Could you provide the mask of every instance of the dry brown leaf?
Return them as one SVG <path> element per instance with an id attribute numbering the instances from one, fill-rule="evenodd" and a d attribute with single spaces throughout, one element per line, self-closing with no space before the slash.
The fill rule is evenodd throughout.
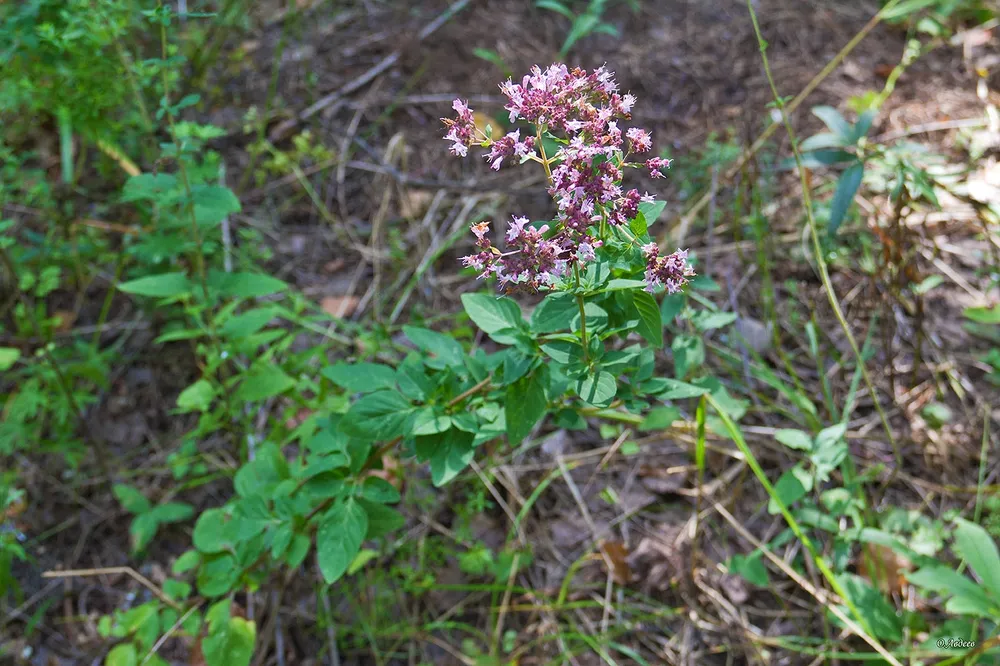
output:
<path id="1" fill-rule="evenodd" d="M 870 543 L 865 545 L 860 557 L 858 572 L 861 577 L 866 579 L 886 594 L 896 594 L 900 593 L 905 583 L 903 572 L 912 569 L 912 563 L 906 558 L 896 553 L 889 547 Z"/>
<path id="2" fill-rule="evenodd" d="M 323 266 L 324 272 L 331 274 L 338 272 L 344 268 L 346 264 L 345 260 L 341 258 L 339 258 L 326 262 Z"/>
<path id="3" fill-rule="evenodd" d="M 382 456 L 382 469 L 376 470 L 370 470 L 366 472 L 365 476 L 371 476 L 381 478 L 394 486 L 397 490 L 402 491 L 403 487 L 403 477 L 398 459 L 387 454 Z"/>
<path id="4" fill-rule="evenodd" d="M 76 315 L 74 312 L 66 310 L 57 310 L 52 313 L 53 318 L 58 319 L 58 323 L 55 328 L 55 332 L 63 333 L 68 332 L 72 327 L 76 320 Z"/>
<path id="5" fill-rule="evenodd" d="M 487 125 L 491 126 L 492 134 L 492 138 L 495 140 L 504 136 L 505 132 L 495 119 L 483 113 L 476 111 L 473 115 L 474 124 L 479 132 L 486 134 Z"/>
<path id="6" fill-rule="evenodd" d="M 617 541 L 605 541 L 601 541 L 600 548 L 602 559 L 606 568 L 610 572 L 615 583 L 621 585 L 627 585 L 632 579 L 632 572 L 627 562 L 628 554 L 628 550 L 624 543 Z"/>
<path id="7" fill-rule="evenodd" d="M 404 191 L 400 201 L 400 212 L 402 216 L 408 219 L 420 218 L 427 210 L 433 197 L 430 191 L 417 189 L 408 189 Z"/>
<path id="8" fill-rule="evenodd" d="M 335 296 L 323 298 L 320 304 L 322 309 L 328 314 L 334 317 L 339 318 L 350 316 L 354 311 L 360 301 L 358 297 L 351 295 L 347 296 Z"/>

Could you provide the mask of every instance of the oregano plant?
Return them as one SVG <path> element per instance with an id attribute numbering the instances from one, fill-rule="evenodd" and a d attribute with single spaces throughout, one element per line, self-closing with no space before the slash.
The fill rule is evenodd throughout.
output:
<path id="1" fill-rule="evenodd" d="M 233 478 L 235 496 L 224 505 L 203 511 L 194 526 L 191 548 L 174 563 L 170 597 L 176 608 L 161 608 L 161 622 L 176 622 L 192 594 L 199 594 L 187 611 L 213 601 L 209 614 L 187 621 L 188 630 L 202 635 L 203 652 L 209 666 L 247 664 L 256 629 L 252 622 L 228 614 L 225 598 L 288 576 L 313 560 L 326 584 L 338 582 L 366 552 L 362 544 L 402 528 L 405 517 L 395 508 L 401 493 L 380 469 L 387 453 L 427 463 L 434 486 L 449 484 L 491 442 L 517 447 L 550 417 L 560 427 L 583 429 L 594 418 L 639 425 L 664 401 L 726 391 L 711 377 L 684 381 L 655 376 L 655 351 L 664 347 L 664 319 L 657 293 L 678 294 L 695 274 L 684 250 L 664 255 L 647 232 L 664 208 L 653 196 L 622 187 L 627 169 L 640 168 L 659 179 L 670 162 L 659 157 L 629 161 L 653 148 L 650 134 L 641 128 L 622 129 L 636 98 L 618 93 L 612 73 L 602 68 L 589 73 L 555 64 L 544 71 L 536 67 L 520 84 L 502 84 L 512 122 L 521 120 L 531 127 L 496 136 L 490 126 L 480 133 L 465 102 L 455 100 L 456 120 L 446 120 L 453 153 L 464 156 L 472 146 L 482 146 L 494 170 L 510 160 L 543 168 L 558 212 L 553 220 L 536 224 L 517 216 L 508 225 L 502 249 L 492 245 L 487 221 L 471 226 L 478 250 L 461 262 L 493 281 L 504 294 L 466 293 L 461 298 L 466 315 L 496 344 L 499 351 L 469 350 L 451 336 L 423 327 L 403 325 L 406 353 L 397 363 L 339 362 L 319 369 L 320 378 L 298 381 L 275 365 L 250 366 L 231 379 L 220 375 L 227 358 L 250 349 L 230 341 L 230 322 L 253 316 L 254 332 L 285 310 L 274 305 L 233 314 L 240 299 L 265 295 L 273 289 L 237 293 L 223 287 L 227 275 L 208 271 L 191 279 L 184 273 L 161 273 L 122 285 L 130 293 L 171 299 L 184 294 L 219 314 L 187 308 L 198 326 L 177 338 L 198 337 L 207 353 L 204 376 L 182 392 L 177 402 L 183 411 L 201 411 L 200 432 L 209 432 L 223 421 L 211 407 L 225 399 L 246 403 L 298 389 L 315 396 L 313 414 L 287 434 L 258 444 Z M 199 216 L 197 193 L 188 194 L 176 177 L 138 176 L 125 188 L 135 199 L 150 198 L 166 210 L 175 202 Z M 140 653 L 148 642 L 132 616 L 122 616 L 105 628 L 119 636 L 134 635 Z M 538 291 L 545 296 L 527 319 L 513 294 Z M 228 200 L 227 190 L 203 190 L 214 202 Z M 137 497 L 138 521 L 155 509 Z"/>

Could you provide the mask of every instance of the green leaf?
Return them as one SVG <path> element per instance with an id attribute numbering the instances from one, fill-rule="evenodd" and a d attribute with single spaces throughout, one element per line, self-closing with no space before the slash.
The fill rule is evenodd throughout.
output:
<path id="1" fill-rule="evenodd" d="M 205 379 L 200 379 L 186 388 L 179 395 L 177 399 L 177 405 L 184 412 L 189 412 L 193 411 L 204 412 L 209 409 L 214 398 L 215 390 L 211 382 Z"/>
<path id="2" fill-rule="evenodd" d="M 664 378 L 663 380 L 667 388 L 658 394 L 658 397 L 663 400 L 675 400 L 695 397 L 699 397 L 709 392 L 708 388 L 699 386 L 672 379 Z"/>
<path id="3" fill-rule="evenodd" d="M 401 498 L 400 494 L 396 487 L 388 481 L 380 477 L 374 476 L 366 478 L 362 485 L 361 492 L 361 496 L 368 500 L 385 504 L 393 504 L 399 502 Z"/>
<path id="4" fill-rule="evenodd" d="M 806 152 L 822 149 L 839 148 L 847 147 L 853 143 L 846 138 L 830 133 L 821 133 L 810 137 L 803 141 L 799 147 L 801 151 Z"/>
<path id="5" fill-rule="evenodd" d="M 255 623 L 240 617 L 231 617 L 221 629 L 218 627 L 202 640 L 202 650 L 207 666 L 248 666 L 252 656 L 256 635 L 256 628 Z"/>
<path id="6" fill-rule="evenodd" d="M 418 437 L 416 441 L 418 459 L 430 461 L 432 480 L 435 487 L 441 487 L 456 477 L 471 462 L 474 453 L 473 448 L 474 434 L 454 429 L 446 432 L 424 437 Z"/>
<path id="7" fill-rule="evenodd" d="M 727 565 L 731 572 L 739 575 L 752 584 L 761 587 L 768 587 L 770 583 L 769 575 L 767 569 L 762 561 L 762 553 L 758 551 L 747 556 L 739 555 L 733 555 L 730 559 Z"/>
<path id="8" fill-rule="evenodd" d="M 388 440 L 405 434 L 409 423 L 415 411 L 411 403 L 399 391 L 383 390 L 366 395 L 353 404 L 346 415 L 340 420 L 339 429 L 349 436 L 379 441 Z"/>
<path id="9" fill-rule="evenodd" d="M 197 574 L 196 583 L 199 594 L 208 597 L 214 597 L 221 596 L 230 592 L 241 573 L 234 557 L 228 554 L 215 555 L 207 557 L 202 563 Z"/>
<path id="10" fill-rule="evenodd" d="M 633 304 L 639 316 L 639 325 L 636 329 L 638 333 L 656 349 L 662 348 L 664 343 L 663 328 L 659 307 L 652 295 L 644 291 L 636 291 L 632 294 Z"/>
<path id="11" fill-rule="evenodd" d="M 902 620 L 897 614 L 895 609 L 880 592 L 859 576 L 851 574 L 841 574 L 838 578 L 847 596 L 871 629 L 877 639 L 896 642 L 902 640 Z"/>
<path id="12" fill-rule="evenodd" d="M 196 522 L 191 541 L 197 550 L 203 553 L 220 553 L 233 546 L 228 529 L 229 518 L 224 508 L 215 508 L 204 511 Z"/>
<path id="13" fill-rule="evenodd" d="M 617 383 L 614 376 L 604 371 L 599 371 L 594 375 L 590 375 L 579 381 L 576 386 L 577 393 L 585 402 L 598 407 L 606 407 L 611 403 L 617 392 Z"/>
<path id="14" fill-rule="evenodd" d="M 149 501 L 141 492 L 136 489 L 124 484 L 115 484 L 113 487 L 113 493 L 125 510 L 136 515 L 145 513 L 149 511 L 151 506 Z"/>
<path id="15" fill-rule="evenodd" d="M 427 363 L 428 367 L 437 369 L 464 367 L 464 359 L 465 353 L 461 345 L 453 338 L 438 332 L 429 329 L 403 325 L 403 331 L 407 338 L 423 351 L 431 355 L 431 359 Z"/>
<path id="16" fill-rule="evenodd" d="M 690 370 L 701 367 L 705 361 L 705 345 L 700 337 L 688 335 L 677 335 L 671 344 L 676 378 L 682 380 L 688 375 Z"/>
<path id="17" fill-rule="evenodd" d="M 171 174 L 161 173 L 154 174 L 144 173 L 132 177 L 127 180 L 123 189 L 122 202 L 128 202 L 142 200 L 150 200 L 159 201 L 177 187 L 177 177 Z"/>
<path id="18" fill-rule="evenodd" d="M 137 666 L 138 661 L 138 657 L 136 649 L 134 645 L 130 643 L 124 643 L 116 646 L 109 652 L 105 660 L 105 666 Z"/>
<path id="19" fill-rule="evenodd" d="M 189 519 L 194 513 L 193 507 L 189 504 L 178 502 L 167 502 L 153 508 L 150 513 L 155 519 L 161 523 L 173 523 L 182 522 Z"/>
<path id="20" fill-rule="evenodd" d="M 238 401 L 251 402 L 260 401 L 280 394 L 295 386 L 295 380 L 289 376 L 279 367 L 275 365 L 265 365 L 252 368 L 246 375 L 243 381 L 235 392 L 234 397 Z"/>
<path id="21" fill-rule="evenodd" d="M 1000 556 L 996 543 L 986 530 L 981 526 L 958 517 L 956 521 L 955 533 L 955 550 L 969 565 L 996 600 L 1000 602 Z"/>
<path id="22" fill-rule="evenodd" d="M 541 303 L 536 307 L 531 316 L 531 326 L 533 331 L 538 334 L 550 333 L 569 329 L 574 317 L 578 316 L 578 306 L 574 297 L 570 294 L 562 292 L 547 295 Z"/>
<path id="23" fill-rule="evenodd" d="M 836 191 L 832 200 L 827 231 L 830 236 L 835 236 L 848 210 L 852 203 L 862 181 L 864 166 L 860 161 L 848 167 L 839 178 Z"/>
<path id="24" fill-rule="evenodd" d="M 252 298 L 261 297 L 281 292 L 289 288 L 286 282 L 267 275 L 250 272 L 241 272 L 229 273 L 218 271 L 208 271 L 207 283 L 210 287 L 218 291 L 221 296 L 237 298 Z"/>
<path id="25" fill-rule="evenodd" d="M 702 332 L 722 328 L 731 324 L 737 320 L 738 316 L 735 312 L 715 312 L 704 310 L 699 310 L 691 315 L 690 319 L 697 329 Z"/>
<path id="26" fill-rule="evenodd" d="M 976 600 L 981 605 L 989 607 L 991 603 L 981 586 L 954 570 L 940 565 L 929 565 L 911 573 L 905 573 L 906 578 L 914 585 L 923 589 Z"/>
<path id="27" fill-rule="evenodd" d="M 800 430 L 794 429 L 780 429 L 775 434 L 775 439 L 779 442 L 792 449 L 806 451 L 812 451 L 813 447 L 813 441 L 809 434 Z"/>
<path id="28" fill-rule="evenodd" d="M 171 570 L 174 575 L 180 575 L 198 566 L 201 560 L 201 556 L 199 552 L 195 550 L 188 550 L 175 560 L 172 566 Z"/>
<path id="29" fill-rule="evenodd" d="M 402 528 L 405 524 L 405 518 L 400 512 L 386 505 L 358 498 L 356 502 L 364 508 L 368 518 L 367 540 L 378 538 Z"/>
<path id="30" fill-rule="evenodd" d="M 671 427 L 673 423 L 681 418 L 681 413 L 679 409 L 673 406 L 659 406 L 650 410 L 643 421 L 639 426 L 638 429 L 643 432 L 664 430 Z"/>
<path id="31" fill-rule="evenodd" d="M 1000 324 L 1000 303 L 991 307 L 969 307 L 964 310 L 963 315 L 972 321 L 983 324 Z"/>
<path id="32" fill-rule="evenodd" d="M 152 513 L 140 514 L 130 525 L 129 532 L 131 539 L 133 553 L 140 553 L 146 548 L 158 530 L 159 522 Z"/>
<path id="33" fill-rule="evenodd" d="M 828 106 L 817 106 L 812 109 L 813 114 L 817 116 L 831 131 L 835 135 L 848 141 L 852 134 L 852 126 L 835 108 Z"/>
<path id="34" fill-rule="evenodd" d="M 782 474 L 774 485 L 775 494 L 785 506 L 789 507 L 808 493 L 811 488 L 810 478 L 801 467 L 795 466 Z M 779 506 L 773 497 L 769 500 L 768 511 L 772 516 L 781 512 Z"/>
<path id="35" fill-rule="evenodd" d="M 892 20 L 904 17 L 908 15 L 919 11 L 922 9 L 938 4 L 941 0 L 904 0 L 890 9 L 881 12 L 882 20 Z"/>
<path id="36" fill-rule="evenodd" d="M 841 150 L 818 150 L 801 155 L 803 167 L 816 169 L 846 162 L 852 162 L 857 160 L 856 156 L 849 152 Z M 782 162 L 780 166 L 783 168 L 793 168 L 796 166 L 794 160 L 790 159 Z"/>
<path id="37" fill-rule="evenodd" d="M 629 228 L 637 239 L 640 239 L 647 235 L 648 231 L 648 225 L 646 219 L 640 211 L 629 223 Z"/>
<path id="38" fill-rule="evenodd" d="M 543 366 L 527 377 L 521 379 L 507 387 L 504 409 L 506 418 L 506 428 L 509 441 L 512 446 L 516 446 L 520 444 L 546 412 L 547 404 L 545 393 L 546 374 Z"/>
<path id="39" fill-rule="evenodd" d="M 638 289 L 644 288 L 646 284 L 643 280 L 639 280 L 620 278 L 616 278 L 609 281 L 601 291 L 605 293 L 608 292 Z"/>
<path id="40" fill-rule="evenodd" d="M 837 468 L 848 454 L 848 446 L 844 437 L 846 430 L 846 424 L 841 423 L 824 429 L 817 435 L 814 448 L 810 458 L 815 467 L 815 472 L 818 480 L 822 482 L 828 480 L 830 472 Z"/>
<path id="41" fill-rule="evenodd" d="M 556 340 L 540 346 L 543 352 L 556 362 L 562 365 L 567 365 L 579 362 L 582 358 L 583 349 L 579 342 L 564 340 Z"/>
<path id="42" fill-rule="evenodd" d="M 158 297 L 171 297 L 189 293 L 193 286 L 185 273 L 181 272 L 175 272 L 147 276 L 117 285 L 120 291 L 141 296 Z"/>
<path id="43" fill-rule="evenodd" d="M 370 393 L 382 389 L 394 389 L 396 385 L 396 370 L 386 365 L 363 362 L 364 363 L 347 363 L 341 362 L 325 368 L 320 372 L 335 384 L 344 388 L 351 393 Z"/>
<path id="44" fill-rule="evenodd" d="M 318 563 L 326 584 L 331 584 L 343 576 L 353 559 L 359 551 L 368 531 L 368 516 L 364 508 L 355 499 L 349 499 L 341 503 L 337 502 L 323 517 L 318 528 L 316 544 Z"/>
<path id="45" fill-rule="evenodd" d="M 227 319 L 218 330 L 220 335 L 227 338 L 244 338 L 258 332 L 280 313 L 279 308 L 269 307 L 253 308 L 239 315 Z"/>
<path id="46" fill-rule="evenodd" d="M 371 549 L 362 549 L 352 561 L 347 571 L 347 575 L 352 576 L 362 569 L 365 565 L 379 556 L 379 552 Z"/>
<path id="47" fill-rule="evenodd" d="M 5 371 L 11 368 L 20 356 L 20 350 L 16 348 L 6 347 L 0 347 L 0 371 Z"/>
<path id="48" fill-rule="evenodd" d="M 490 295 L 478 293 L 468 293 L 461 296 L 462 303 L 466 312 L 475 324 L 494 340 L 501 344 L 513 344 L 517 338 L 508 334 L 498 333 L 506 329 L 521 329 L 524 324 L 520 308 L 516 302 L 508 298 L 502 298 L 498 299 Z"/>
<path id="49" fill-rule="evenodd" d="M 655 201 L 651 203 L 639 202 L 638 209 L 645 219 L 647 226 L 651 226 L 658 221 L 659 218 L 666 205 L 666 201 Z"/>
<path id="50" fill-rule="evenodd" d="M 194 204 L 195 216 L 200 225 L 210 225 L 220 223 L 227 215 L 241 211 L 241 206 L 239 200 L 229 188 L 217 185 L 200 185 L 192 187 L 192 199 Z"/>

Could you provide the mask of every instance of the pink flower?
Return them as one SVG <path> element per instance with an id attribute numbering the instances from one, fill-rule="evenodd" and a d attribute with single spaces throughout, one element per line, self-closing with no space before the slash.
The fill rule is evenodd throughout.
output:
<path id="1" fill-rule="evenodd" d="M 642 195 L 640 199 L 641 203 L 648 203 L 650 204 L 655 203 L 655 197 L 647 192 Z"/>
<path id="2" fill-rule="evenodd" d="M 660 158 L 653 158 L 648 160 L 645 164 L 649 171 L 651 177 L 655 179 L 665 177 L 662 170 L 670 167 L 672 160 Z"/>
<path id="3" fill-rule="evenodd" d="M 658 286 L 664 286 L 669 294 L 677 293 L 695 274 L 687 259 L 687 250 L 679 250 L 665 257 L 659 256 L 659 248 L 651 242 L 642 248 L 647 261 L 647 265 L 645 273 L 646 291 L 652 293 Z"/>
<path id="4" fill-rule="evenodd" d="M 631 151 L 638 153 L 648 152 L 652 147 L 652 142 L 650 134 L 647 131 L 640 128 L 633 127 L 627 130 L 626 135 L 631 144 Z"/>

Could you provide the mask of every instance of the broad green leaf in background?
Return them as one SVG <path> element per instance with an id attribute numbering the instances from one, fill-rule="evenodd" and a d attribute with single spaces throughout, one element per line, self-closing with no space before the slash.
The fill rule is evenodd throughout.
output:
<path id="1" fill-rule="evenodd" d="M 326 583 L 330 585 L 343 575 L 359 551 L 368 531 L 368 515 L 363 507 L 353 499 L 337 503 L 325 514 L 321 520 L 317 534 L 317 556 L 320 569 Z"/>
<path id="2" fill-rule="evenodd" d="M 833 134 L 844 139 L 845 141 L 849 140 L 852 134 L 852 126 L 835 108 L 828 106 L 817 106 L 812 109 L 813 114 L 817 116 L 830 130 Z"/>
<path id="3" fill-rule="evenodd" d="M 960 518 L 956 520 L 955 537 L 955 550 L 969 565 L 995 600 L 1000 603 L 1000 555 L 996 544 L 988 532 L 982 526 Z"/>
<path id="4" fill-rule="evenodd" d="M 676 378 L 682 380 L 688 375 L 689 371 L 702 366 L 705 361 L 705 347 L 701 337 L 688 335 L 676 335 L 671 344 L 675 369 Z"/>
<path id="5" fill-rule="evenodd" d="M 178 408 L 185 412 L 195 411 L 204 412 L 210 407 L 215 395 L 215 390 L 211 383 L 205 379 L 200 379 L 183 390 L 179 395 L 177 399 Z"/>
<path id="6" fill-rule="evenodd" d="M 368 524 L 367 539 L 374 539 L 402 528 L 405 523 L 405 519 L 401 513 L 386 505 L 358 498 L 357 503 L 364 508 L 368 518 Z"/>
<path id="7" fill-rule="evenodd" d="M 296 382 L 279 367 L 275 365 L 264 365 L 253 368 L 247 373 L 239 387 L 235 392 L 234 399 L 247 402 L 260 401 L 280 394 L 294 386 Z"/>
<path id="8" fill-rule="evenodd" d="M 779 442 L 792 449 L 806 451 L 811 451 L 813 447 L 813 440 L 807 433 L 796 429 L 780 429 L 775 434 L 775 439 Z"/>
<path id="9" fill-rule="evenodd" d="M 140 492 L 136 489 L 130 486 L 123 484 L 115 484 L 112 489 L 115 496 L 125 510 L 132 514 L 142 514 L 148 512 L 151 507 L 149 500 Z"/>
<path id="10" fill-rule="evenodd" d="M 368 393 L 383 389 L 394 389 L 396 384 L 396 370 L 386 365 L 363 362 L 357 363 L 347 363 L 341 362 L 325 368 L 320 372 L 335 384 L 344 388 L 351 393 Z"/>
<path id="11" fill-rule="evenodd" d="M 969 307 L 964 310 L 963 315 L 968 319 L 977 323 L 986 324 L 1000 324 L 1000 304 L 990 307 Z"/>
<path id="12" fill-rule="evenodd" d="M 697 397 L 709 393 L 710 389 L 676 380 L 664 378 L 663 380 L 667 387 L 664 391 L 658 394 L 658 397 L 664 400 L 673 400 Z"/>
<path id="13" fill-rule="evenodd" d="M 241 617 L 231 617 L 224 625 L 215 627 L 202 641 L 202 650 L 207 666 L 247 666 L 252 656 L 256 635 L 256 624 Z"/>
<path id="14" fill-rule="evenodd" d="M 13 366 L 20 356 L 20 349 L 9 347 L 0 347 L 0 371 L 5 371 Z"/>
<path id="15" fill-rule="evenodd" d="M 681 418 L 680 410 L 676 407 L 672 406 L 658 406 L 650 410 L 643 421 L 639 426 L 639 431 L 645 432 L 649 431 L 664 430 L 670 427 L 673 423 Z"/>
<path id="16" fill-rule="evenodd" d="M 216 290 L 222 297 L 245 298 L 257 298 L 281 292 L 288 289 L 288 284 L 277 278 L 264 274 L 248 272 L 240 272 L 228 273 L 214 270 L 208 272 L 207 281 L 209 288 Z"/>
<path id="17" fill-rule="evenodd" d="M 830 213 L 827 231 L 831 237 L 835 235 L 843 221 L 848 210 L 852 203 L 861 183 L 864 170 L 864 163 L 858 162 L 848 167 L 840 176 L 835 193 L 830 206 Z"/>
<path id="18" fill-rule="evenodd" d="M 882 594 L 861 577 L 851 574 L 841 574 L 838 579 L 845 592 L 873 632 L 876 637 L 882 640 L 895 642 L 902 640 L 902 621 L 896 610 L 885 598 Z M 848 613 L 847 609 L 843 607 L 844 613 Z"/>
<path id="19" fill-rule="evenodd" d="M 774 485 L 775 494 L 787 508 L 795 502 L 805 496 L 812 488 L 811 476 L 797 465 L 782 474 Z M 773 497 L 769 500 L 768 509 L 769 514 L 774 515 L 780 513 L 780 508 Z"/>
<path id="20" fill-rule="evenodd" d="M 759 587 L 768 587 L 770 583 L 769 575 L 767 569 L 761 560 L 763 556 L 761 552 L 756 552 L 746 556 L 737 554 L 732 556 L 727 564 L 732 573 L 739 575 L 749 582 Z"/>
<path id="21" fill-rule="evenodd" d="M 119 284 L 119 290 L 128 293 L 140 296 L 159 297 L 171 297 L 189 293 L 194 286 L 184 272 L 174 272 L 147 276 Z"/>
<path id="22" fill-rule="evenodd" d="M 116 646 L 109 652 L 105 660 L 105 666 L 137 666 L 138 662 L 138 658 L 136 649 L 134 645 L 130 643 L 124 643 Z"/>

